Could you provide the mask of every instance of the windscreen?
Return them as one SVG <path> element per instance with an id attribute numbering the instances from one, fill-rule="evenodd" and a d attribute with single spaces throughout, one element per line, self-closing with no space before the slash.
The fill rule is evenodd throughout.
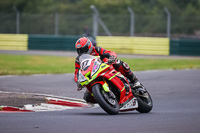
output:
<path id="1" fill-rule="evenodd" d="M 84 54 L 80 56 L 79 59 L 79 63 L 81 64 L 83 60 L 88 59 L 93 59 L 93 56 L 88 54 Z"/>
<path id="2" fill-rule="evenodd" d="M 91 60 L 92 61 L 94 57 L 88 54 L 84 54 L 79 57 L 79 62 L 82 70 L 85 70 L 83 71 L 87 70 L 87 67 L 88 69 L 91 64 Z"/>

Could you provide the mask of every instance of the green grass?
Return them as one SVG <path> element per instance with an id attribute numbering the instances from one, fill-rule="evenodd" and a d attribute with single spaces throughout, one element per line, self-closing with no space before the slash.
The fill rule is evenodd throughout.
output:
<path id="1" fill-rule="evenodd" d="M 75 58 L 68 57 L 64 57 L 46 56 L 41 56 L 23 55 L 12 55 L 0 54 L 0 75 L 20 75 L 39 74 L 48 74 L 52 73 L 56 74 L 61 73 L 70 73 L 74 71 L 74 63 Z"/>
<path id="2" fill-rule="evenodd" d="M 47 56 L 43 56 L 23 55 L 14 55 L 0 54 L 0 75 L 19 75 L 40 74 L 54 74 L 69 73 L 73 73 L 74 71 L 74 67 L 75 57 L 65 57 Z M 189 68 L 192 69 L 197 68 L 195 69 L 200 69 L 200 59 L 144 59 L 124 58 L 120 58 L 124 61 L 128 63 L 133 71 L 151 70 L 156 69 L 185 69 Z"/>
<path id="3" fill-rule="evenodd" d="M 163 69 L 175 69 L 173 70 L 180 69 L 200 69 L 200 59 L 121 59 L 126 62 L 130 65 L 130 66 L 132 70 L 137 71 L 146 70 Z"/>

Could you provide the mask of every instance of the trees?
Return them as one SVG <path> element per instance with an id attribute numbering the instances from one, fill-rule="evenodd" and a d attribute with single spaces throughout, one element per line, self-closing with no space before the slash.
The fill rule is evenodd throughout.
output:
<path id="1" fill-rule="evenodd" d="M 8 0 L 4 1 L 0 1 L 0 12 L 13 12 L 12 8 L 15 6 L 22 12 L 31 13 L 50 13 L 55 11 L 56 10 L 62 13 L 87 13 L 91 12 L 90 8 L 89 8 L 92 4 L 96 6 L 100 11 L 102 13 L 122 13 L 127 12 L 127 6 L 128 6 L 132 7 L 137 14 L 157 14 L 165 7 L 169 8 L 170 11 L 176 14 L 188 14 L 193 13 L 191 14 L 199 15 L 200 11 L 200 0 L 153 0 L 149 1 L 145 0 Z"/>
<path id="2" fill-rule="evenodd" d="M 79 24 L 78 21 L 82 21 L 80 20 L 78 15 L 84 15 L 92 17 L 92 10 L 90 9 L 90 5 L 95 5 L 101 14 L 102 18 L 107 25 L 109 30 L 115 34 L 113 35 L 128 35 L 129 33 L 128 27 L 129 23 L 129 13 L 127 9 L 128 6 L 134 10 L 135 15 L 136 33 L 148 34 L 159 33 L 164 33 L 166 29 L 166 14 L 164 11 L 164 7 L 167 7 L 171 13 L 172 17 L 172 32 L 178 34 L 194 34 L 194 32 L 200 30 L 200 0 L 143 0 L 5 0 L 0 1 L 0 19 L 2 24 L 9 24 L 8 20 L 4 19 L 9 18 L 4 15 L 6 13 L 16 14 L 13 9 L 14 5 L 22 14 L 27 14 L 21 16 L 29 16 L 26 18 L 21 18 L 29 22 L 28 18 L 34 14 L 36 17 L 36 14 L 43 16 L 42 24 L 47 23 L 45 24 L 52 23 L 49 25 L 54 26 L 54 20 L 50 20 L 49 18 L 55 19 L 54 17 L 44 18 L 50 15 L 54 16 L 57 11 L 60 15 L 61 20 L 60 25 L 62 28 L 60 33 L 66 34 L 66 32 L 62 29 L 69 26 L 68 30 L 74 22 L 77 22 L 77 29 L 70 29 L 72 34 L 81 34 L 81 32 L 78 28 L 82 27 L 86 24 L 91 25 L 92 18 L 84 18 L 83 24 Z M 74 16 L 75 20 L 70 23 L 69 20 L 72 13 Z M 41 32 L 41 34 L 51 34 L 54 32 L 52 28 L 51 31 L 45 32 Z M 24 26 L 24 32 L 26 33 L 27 26 Z M 2 25 L 0 25 L 0 33 L 2 28 Z M 8 29 L 13 26 L 11 26 L 5 29 Z M 100 32 L 102 31 L 100 28 Z M 7 15 L 12 16 L 14 15 Z M 13 22 L 13 16 L 12 20 Z"/>

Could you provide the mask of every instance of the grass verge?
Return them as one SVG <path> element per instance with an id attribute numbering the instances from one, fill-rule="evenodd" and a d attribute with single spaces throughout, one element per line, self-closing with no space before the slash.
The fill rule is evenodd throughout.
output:
<path id="1" fill-rule="evenodd" d="M 54 74 L 69 73 L 73 73 L 74 71 L 74 67 L 75 57 L 65 57 L 47 56 L 43 56 L 23 55 L 16 55 L 0 54 L 0 75 L 20 75 L 41 74 Z M 120 59 L 128 63 L 133 71 L 151 70 L 158 69 L 189 69 L 187 68 L 194 69 L 200 69 L 200 59 L 144 59 L 126 58 L 122 58 Z"/>

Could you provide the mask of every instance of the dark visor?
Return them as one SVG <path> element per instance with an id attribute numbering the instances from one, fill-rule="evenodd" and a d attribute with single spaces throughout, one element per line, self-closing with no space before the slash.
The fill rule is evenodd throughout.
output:
<path id="1" fill-rule="evenodd" d="M 86 53 L 87 53 L 88 49 L 87 47 L 84 47 L 77 49 L 77 53 L 80 55 Z"/>

